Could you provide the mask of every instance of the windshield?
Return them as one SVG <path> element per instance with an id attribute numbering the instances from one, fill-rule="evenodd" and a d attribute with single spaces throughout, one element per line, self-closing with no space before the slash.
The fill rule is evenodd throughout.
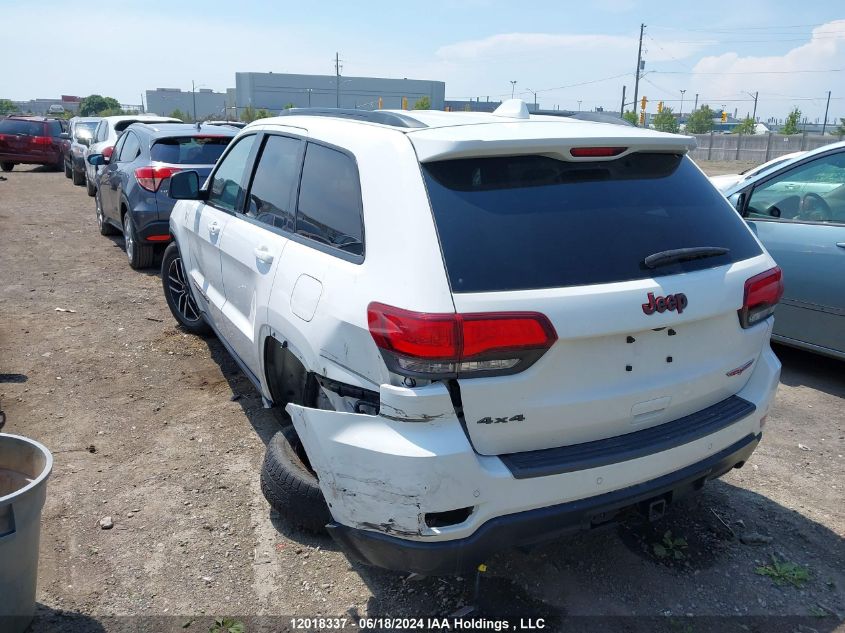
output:
<path id="1" fill-rule="evenodd" d="M 160 139 L 151 147 L 151 160 L 174 164 L 184 164 L 213 165 L 223 152 L 231 140 L 231 137 L 211 136 L 191 136 Z"/>
<path id="2" fill-rule="evenodd" d="M 636 153 L 608 162 L 568 162 L 538 155 L 441 161 L 422 165 L 452 292 L 479 292 L 572 286 L 614 282 L 668 275 L 720 266 L 761 254 L 761 250 L 741 218 L 689 159 L 678 155 Z M 648 256 L 670 250 L 703 247 L 728 250 L 705 258 L 683 259 L 652 269 L 644 263 Z"/>

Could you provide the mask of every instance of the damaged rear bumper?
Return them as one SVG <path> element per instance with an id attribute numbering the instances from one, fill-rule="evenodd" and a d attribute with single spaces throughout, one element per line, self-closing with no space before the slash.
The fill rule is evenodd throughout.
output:
<path id="1" fill-rule="evenodd" d="M 744 463 L 753 452 L 761 438 L 761 434 L 747 436 L 715 455 L 675 472 L 630 487 L 567 503 L 496 517 L 486 522 L 469 537 L 454 540 L 435 542 L 413 541 L 381 533 L 333 523 L 328 526 L 330 534 L 353 558 L 371 565 L 399 571 L 408 571 L 431 575 L 462 573 L 473 569 L 504 546 L 530 545 L 611 522 L 622 512 L 663 500 L 668 506 L 690 492 L 700 489 L 707 480 L 715 478 Z"/>
<path id="2" fill-rule="evenodd" d="M 729 416 L 717 424 L 710 416 L 692 416 L 682 423 L 696 432 L 681 441 L 674 437 L 645 438 L 648 450 L 603 450 L 599 459 L 558 460 L 551 468 L 536 469 L 534 463 L 517 468 L 507 456 L 482 455 L 473 450 L 445 386 L 440 382 L 414 389 L 381 385 L 379 413 L 374 415 L 287 405 L 288 412 L 308 455 L 333 518 L 329 529 L 336 540 L 354 557 L 380 567 L 431 574 L 454 573 L 470 568 L 494 551 L 548 539 L 613 520 L 620 510 L 651 500 L 663 506 L 745 461 L 756 447 L 780 375 L 780 363 L 768 348 L 759 358 L 753 375 L 726 408 L 716 407 L 720 416 Z M 639 442 L 641 432 L 623 436 L 628 443 Z M 668 433 L 675 425 L 669 424 L 660 428 Z"/>

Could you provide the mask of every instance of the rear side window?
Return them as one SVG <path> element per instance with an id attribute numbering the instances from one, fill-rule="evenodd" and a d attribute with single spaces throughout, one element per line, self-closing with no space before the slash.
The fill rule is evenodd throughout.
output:
<path id="1" fill-rule="evenodd" d="M 356 163 L 349 155 L 324 146 L 308 143 L 302 171 L 296 218 L 296 232 L 305 237 L 354 255 L 364 255 L 360 184 Z"/>
<path id="2" fill-rule="evenodd" d="M 248 214 L 262 222 L 290 232 L 294 232 L 294 216 L 293 209 L 294 197 L 301 160 L 302 141 L 287 137 L 269 135 L 265 143 L 253 179 L 249 195 Z"/>
<path id="3" fill-rule="evenodd" d="M 59 137 L 64 130 L 62 124 L 57 120 L 51 120 L 46 123 L 48 132 L 47 135 L 53 137 Z"/>
<path id="4" fill-rule="evenodd" d="M 44 125 L 42 122 L 12 119 L 4 119 L 0 121 L 0 134 L 35 136 L 39 136 L 43 135 Z"/>
<path id="5" fill-rule="evenodd" d="M 151 160 L 156 161 L 175 164 L 214 165 L 219 158 L 231 140 L 231 137 L 211 136 L 187 136 L 161 139 L 155 142 L 151 149 Z"/>
<path id="6" fill-rule="evenodd" d="M 662 276 L 720 266 L 762 253 L 740 217 L 686 156 L 637 153 L 616 160 L 597 162 L 568 162 L 538 155 L 450 160 L 422 165 L 452 292 L 480 292 L 544 288 L 598 284 Z M 679 262 L 651 269 L 643 264 L 647 256 L 667 250 L 701 246 L 726 247 L 730 252 L 715 257 Z"/>
<path id="7" fill-rule="evenodd" d="M 118 162 L 132 162 L 140 153 L 140 142 L 136 134 L 129 132 L 125 132 L 126 139 L 122 147 L 119 152 Z"/>

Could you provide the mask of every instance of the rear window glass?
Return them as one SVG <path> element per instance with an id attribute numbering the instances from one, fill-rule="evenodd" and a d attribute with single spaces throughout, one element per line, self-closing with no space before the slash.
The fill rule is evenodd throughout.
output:
<path id="1" fill-rule="evenodd" d="M 159 140 L 152 146 L 151 153 L 152 160 L 173 164 L 184 164 L 213 165 L 219 158 L 231 140 L 231 137 L 186 137 L 168 138 Z"/>
<path id="2" fill-rule="evenodd" d="M 668 275 L 720 266 L 761 254 L 761 250 L 740 217 L 686 156 L 639 153 L 611 161 L 593 162 L 567 162 L 537 155 L 449 160 L 422 165 L 452 292 L 477 292 L 591 285 Z M 662 251 L 699 246 L 726 247 L 730 253 L 710 258 L 679 262 L 649 270 L 644 264 L 645 257 Z"/>
<path id="3" fill-rule="evenodd" d="M 44 122 L 11 119 L 0 120 L 0 133 L 7 134 L 12 134 L 34 136 L 39 136 L 44 135 Z"/>

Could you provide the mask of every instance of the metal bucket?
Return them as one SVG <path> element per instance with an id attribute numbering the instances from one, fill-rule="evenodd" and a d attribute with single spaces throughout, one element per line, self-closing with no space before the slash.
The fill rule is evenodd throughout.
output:
<path id="1" fill-rule="evenodd" d="M 42 444 L 24 437 L 0 433 L 0 631 L 11 633 L 20 633 L 27 627 L 34 615 L 39 553 L 40 521 L 42 509 L 46 498 L 46 482 L 52 470 L 53 460 L 51 453 Z"/>

